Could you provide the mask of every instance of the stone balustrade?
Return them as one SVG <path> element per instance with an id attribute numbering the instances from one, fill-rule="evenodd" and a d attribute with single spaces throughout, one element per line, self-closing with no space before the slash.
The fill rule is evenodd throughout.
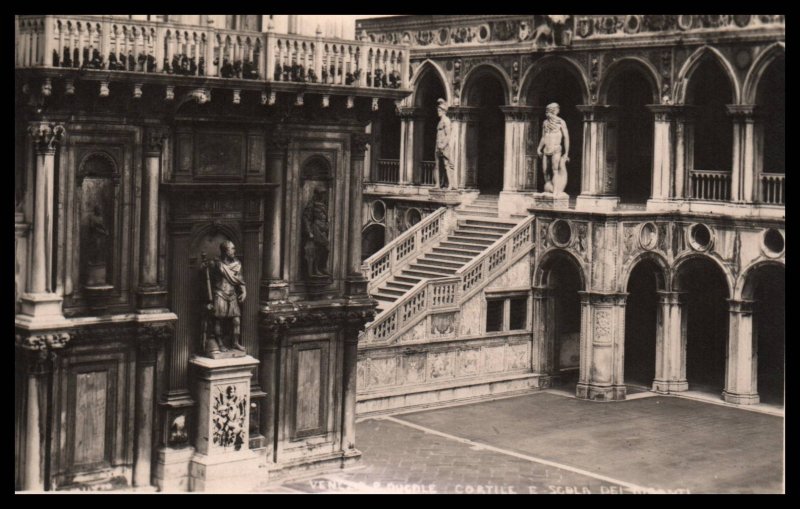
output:
<path id="1" fill-rule="evenodd" d="M 700 171 L 694 170 L 690 172 L 691 197 L 699 200 L 722 201 L 730 200 L 731 173 L 724 171 Z"/>
<path id="2" fill-rule="evenodd" d="M 409 67 L 407 47 L 363 41 L 345 41 L 315 37 L 237 30 L 154 21 L 131 20 L 89 15 L 19 16 L 15 68 L 70 68 L 215 77 L 222 78 L 311 83 L 360 87 L 407 89 L 409 85 Z"/>
<path id="3" fill-rule="evenodd" d="M 365 260 L 362 265 L 362 271 L 365 277 L 369 280 L 368 291 L 373 292 L 387 279 L 403 270 L 415 258 L 414 254 L 419 255 L 428 247 L 448 235 L 448 225 L 455 222 L 455 213 L 450 209 L 442 207 L 411 227 L 383 248 Z"/>
<path id="4" fill-rule="evenodd" d="M 435 185 L 435 180 L 434 173 L 436 165 L 435 161 L 421 161 L 419 171 L 420 169 L 420 185 Z"/>
<path id="5" fill-rule="evenodd" d="M 396 159 L 379 159 L 377 162 L 377 169 L 374 181 L 381 183 L 399 183 L 400 160 Z"/>
<path id="6" fill-rule="evenodd" d="M 530 216 L 498 239 L 482 253 L 466 265 L 458 270 L 453 276 L 422 280 L 403 296 L 380 313 L 364 332 L 364 345 L 385 345 L 391 343 L 393 339 L 404 333 L 424 319 L 433 311 L 451 310 L 456 311 L 468 300 L 487 285 L 492 279 L 530 250 L 533 244 L 533 228 L 534 216 Z M 396 240 L 386 247 L 392 249 L 398 244 Z"/>
<path id="7" fill-rule="evenodd" d="M 761 173 L 761 202 L 766 204 L 785 205 L 785 174 L 781 174 Z"/>

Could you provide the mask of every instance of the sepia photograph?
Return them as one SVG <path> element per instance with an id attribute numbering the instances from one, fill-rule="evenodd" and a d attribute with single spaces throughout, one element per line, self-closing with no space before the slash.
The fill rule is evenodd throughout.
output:
<path id="1" fill-rule="evenodd" d="M 574 14 L 529 14 L 15 15 L 14 93 L 15 493 L 153 494 L 786 494 L 785 405 L 785 15 Z"/>

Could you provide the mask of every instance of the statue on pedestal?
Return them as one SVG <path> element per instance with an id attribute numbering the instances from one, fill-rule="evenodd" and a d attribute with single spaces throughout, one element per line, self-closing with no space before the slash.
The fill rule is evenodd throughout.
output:
<path id="1" fill-rule="evenodd" d="M 214 358 L 221 352 L 225 353 L 233 351 L 229 356 L 245 356 L 245 348 L 242 344 L 240 327 L 241 317 L 240 305 L 246 299 L 246 288 L 241 272 L 241 263 L 235 256 L 235 247 L 232 241 L 226 240 L 220 244 L 220 258 L 206 261 L 204 253 L 201 266 L 205 271 L 208 300 L 206 306 L 207 316 L 203 325 L 204 341 L 203 350 L 206 356 Z M 209 334 L 208 327 L 209 322 L 213 323 L 213 333 Z M 226 343 L 225 338 L 230 338 Z"/>
<path id="2" fill-rule="evenodd" d="M 455 179 L 455 169 L 453 161 L 453 150 L 451 122 L 446 115 L 448 107 L 444 99 L 438 99 L 437 104 L 437 113 L 440 118 L 437 128 L 436 146 L 435 153 L 436 168 L 434 172 L 435 188 L 445 188 L 449 190 L 455 189 L 454 185 Z"/>
<path id="3" fill-rule="evenodd" d="M 569 135 L 565 121 L 557 116 L 560 110 L 558 103 L 552 103 L 546 106 L 546 118 L 543 123 L 541 139 L 537 149 L 537 154 L 542 160 L 542 167 L 545 180 L 544 193 L 552 193 L 555 198 L 566 197 L 565 189 L 567 182 L 567 175 L 566 164 L 569 160 Z"/>
<path id="4" fill-rule="evenodd" d="M 311 199 L 306 206 L 303 212 L 304 246 L 304 254 L 306 262 L 307 274 L 310 278 L 328 277 L 330 275 L 327 269 L 327 264 L 330 247 L 328 220 L 327 190 L 315 188 Z"/>

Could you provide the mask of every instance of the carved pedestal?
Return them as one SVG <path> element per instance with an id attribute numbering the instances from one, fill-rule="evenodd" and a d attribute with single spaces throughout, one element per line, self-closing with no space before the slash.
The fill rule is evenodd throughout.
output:
<path id="1" fill-rule="evenodd" d="M 553 209 L 565 209 L 569 207 L 569 197 L 565 194 L 557 196 L 552 193 L 545 192 L 541 193 L 533 193 L 533 197 L 534 207 L 538 208 Z"/>
<path id="2" fill-rule="evenodd" d="M 194 455 L 190 463 L 189 491 L 240 492 L 252 489 L 259 480 L 258 472 L 259 464 L 258 456 L 249 449 L 250 382 L 252 373 L 259 361 L 249 356 L 231 359 L 210 359 L 203 357 L 195 357 L 189 362 L 197 369 L 197 431 Z"/>

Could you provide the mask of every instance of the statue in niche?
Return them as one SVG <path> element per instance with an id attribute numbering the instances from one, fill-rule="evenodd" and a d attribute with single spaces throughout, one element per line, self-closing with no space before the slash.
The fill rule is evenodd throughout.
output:
<path id="1" fill-rule="evenodd" d="M 307 275 L 311 278 L 326 277 L 330 275 L 327 269 L 327 264 L 330 248 L 328 217 L 328 210 L 327 190 L 320 188 L 315 188 L 311 199 L 306 206 L 303 212 L 304 244 L 304 255 L 306 263 Z"/>
<path id="2" fill-rule="evenodd" d="M 436 166 L 434 173 L 435 187 L 439 188 L 454 189 L 455 173 L 455 169 L 453 161 L 453 150 L 451 120 L 446 116 L 448 107 L 445 99 L 438 99 L 437 104 L 437 113 L 440 119 L 437 127 L 436 148 L 435 154 Z"/>
<path id="3" fill-rule="evenodd" d="M 551 193 L 558 198 L 566 198 L 564 190 L 567 183 L 567 176 L 566 163 L 570 161 L 568 156 L 570 144 L 568 131 L 565 121 L 558 116 L 560 109 L 558 103 L 552 103 L 546 106 L 546 118 L 543 123 L 541 139 L 537 149 L 537 154 L 542 160 L 542 167 L 545 181 L 544 188 L 544 193 Z"/>
<path id="4" fill-rule="evenodd" d="M 107 255 L 107 241 L 110 234 L 105 224 L 100 205 L 94 205 L 92 212 L 88 218 L 88 231 L 87 262 L 88 269 L 86 282 L 87 286 L 102 286 L 106 285 L 107 277 L 106 265 Z"/>
<path id="5" fill-rule="evenodd" d="M 245 348 L 241 341 L 241 316 L 240 305 L 246 300 L 246 287 L 242 275 L 241 262 L 235 257 L 235 246 L 229 239 L 220 243 L 220 257 L 212 260 L 206 260 L 205 253 L 201 254 L 202 260 L 201 267 L 205 272 L 208 300 L 206 307 L 207 314 L 202 328 L 204 337 L 203 351 L 207 357 L 218 358 L 221 351 L 229 356 L 245 356 Z M 213 323 L 213 332 L 209 332 L 209 323 Z"/>

